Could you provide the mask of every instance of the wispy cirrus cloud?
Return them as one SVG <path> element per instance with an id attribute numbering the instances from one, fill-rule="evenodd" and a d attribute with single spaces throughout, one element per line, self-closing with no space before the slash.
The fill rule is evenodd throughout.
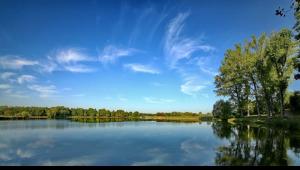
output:
<path id="1" fill-rule="evenodd" d="M 175 102 L 175 100 L 169 99 L 160 98 L 148 97 L 144 97 L 144 101 L 147 103 L 158 104 L 162 104 Z"/>
<path id="2" fill-rule="evenodd" d="M 153 67 L 148 65 L 145 65 L 133 63 L 131 64 L 124 64 L 124 67 L 131 70 L 135 72 L 139 72 L 153 74 L 158 74 L 160 73 L 157 69 Z"/>
<path id="3" fill-rule="evenodd" d="M 130 56 L 134 55 L 135 53 L 139 51 L 139 50 L 132 48 L 119 48 L 115 46 L 111 45 L 105 46 L 102 52 L 99 56 L 99 61 L 104 64 L 109 63 L 113 63 L 117 61 L 119 59 L 123 57 Z"/>
<path id="4" fill-rule="evenodd" d="M 209 75 L 214 76 L 218 74 L 217 72 L 210 69 L 211 68 L 204 67 L 200 67 L 200 70 L 205 73 Z"/>
<path id="5" fill-rule="evenodd" d="M 51 85 L 40 85 L 36 84 L 34 85 L 29 85 L 28 87 L 29 89 L 37 92 L 38 94 L 39 92 L 39 96 L 43 98 L 53 97 L 54 95 L 58 93 L 58 91 L 56 87 L 57 86 Z"/>
<path id="6" fill-rule="evenodd" d="M 39 61 L 31 60 L 19 57 L 20 56 L 11 56 L 7 55 L 7 56 L 0 57 L 0 67 L 4 69 L 21 69 L 26 66 L 37 66 L 38 69 L 43 72 L 47 72 L 50 73 L 54 71 L 65 71 L 77 73 L 84 73 L 96 71 L 97 70 L 83 63 L 86 62 L 90 62 L 97 61 L 97 60 L 89 56 L 83 52 L 83 49 L 77 48 L 68 48 L 64 49 L 61 49 L 51 53 L 51 55 L 48 55 L 46 60 Z M 12 77 L 14 74 L 8 72 L 5 74 L 1 74 L 1 78 L 3 79 L 5 78 Z"/>
<path id="7" fill-rule="evenodd" d="M 147 149 L 145 152 L 145 156 L 146 154 L 148 158 L 149 156 L 149 160 L 136 162 L 130 165 L 135 166 L 147 166 L 164 165 L 171 165 L 169 161 L 170 154 L 169 156 L 169 154 L 162 151 L 161 149 L 157 148 L 150 148 L 152 149 Z"/>
<path id="8" fill-rule="evenodd" d="M 211 57 L 200 57 L 202 58 L 197 58 L 196 64 L 198 65 L 201 71 L 209 75 L 214 76 L 218 74 L 217 71 L 213 70 L 212 68 L 207 66 L 207 62 L 208 64 L 210 59 L 211 61 Z"/>
<path id="9" fill-rule="evenodd" d="M 168 65 L 170 69 L 174 69 L 179 73 L 182 78 L 184 82 L 180 87 L 180 91 L 185 94 L 189 95 L 194 96 L 202 90 L 207 87 L 207 83 L 203 79 L 199 71 L 199 65 L 193 61 L 196 57 L 195 54 L 200 52 L 205 53 L 212 52 L 216 49 L 212 46 L 204 43 L 198 39 L 186 37 L 182 35 L 183 29 L 185 26 L 185 21 L 190 14 L 188 13 L 179 13 L 175 18 L 171 20 L 167 28 L 166 33 L 164 45 L 164 52 L 166 59 Z M 208 71 L 202 67 L 202 72 L 208 73 Z M 200 65 L 204 67 L 204 64 Z M 199 73 L 195 72 L 198 70 Z"/>
<path id="10" fill-rule="evenodd" d="M 24 91 L 19 91 L 15 90 L 13 86 L 9 84 L 0 84 L 0 90 L 3 90 L 4 94 L 9 97 L 18 98 L 26 98 L 28 97 L 25 93 Z"/>
<path id="11" fill-rule="evenodd" d="M 0 74 L 0 78 L 4 80 L 7 80 L 11 78 L 16 75 L 16 73 L 10 72 L 4 72 Z"/>
<path id="12" fill-rule="evenodd" d="M 183 84 L 180 87 L 181 92 L 182 92 L 188 95 L 192 95 L 192 96 L 194 95 L 201 90 L 207 87 L 204 85 L 199 84 L 192 80 L 189 80 L 187 81 Z"/>
<path id="13" fill-rule="evenodd" d="M 41 63 L 41 68 L 42 72 L 51 73 L 55 71 L 62 71 L 62 68 L 59 67 L 54 60 L 55 59 L 53 59 L 49 56 L 48 55 L 48 60 L 42 64 Z"/>
<path id="14" fill-rule="evenodd" d="M 135 42 L 138 37 L 138 34 L 139 36 L 141 30 L 140 27 L 141 29 L 141 24 L 145 23 L 145 20 L 147 20 L 148 16 L 155 11 L 154 10 L 152 7 L 150 7 L 143 9 L 143 12 L 139 16 L 136 21 L 136 25 L 134 27 L 133 32 L 132 30 L 130 37 L 129 35 L 129 40 L 128 44 L 130 45 Z"/>
<path id="15" fill-rule="evenodd" d="M 68 48 L 70 49 L 66 49 L 58 51 L 55 57 L 57 62 L 60 63 L 76 63 L 84 61 L 90 61 L 94 60 L 87 55 L 81 52 L 81 50 L 77 48 Z"/>
<path id="16" fill-rule="evenodd" d="M 42 70 L 46 72 L 61 71 L 65 71 L 77 73 L 85 73 L 92 72 L 96 71 L 96 69 L 84 64 L 81 63 L 86 62 L 88 62 L 97 61 L 83 52 L 82 49 L 76 48 L 69 48 L 67 49 L 57 50 L 55 54 L 51 56 L 48 56 L 48 60 L 42 66 Z"/>
<path id="17" fill-rule="evenodd" d="M 170 23 L 167 30 L 165 39 L 164 50 L 165 55 L 167 58 L 168 63 L 171 68 L 175 68 L 178 61 L 182 59 L 187 59 L 191 58 L 192 54 L 198 51 L 209 52 L 209 51 L 213 51 L 215 48 L 211 46 L 206 44 L 202 44 L 199 40 L 191 38 L 183 37 L 181 34 L 184 27 L 184 22 L 189 15 L 189 13 L 179 13 Z"/>
<path id="18" fill-rule="evenodd" d="M 11 85 L 7 84 L 0 84 L 0 90 L 6 90 L 11 88 Z"/>
<path id="19" fill-rule="evenodd" d="M 33 153 L 29 151 L 26 151 L 21 149 L 17 149 L 16 154 L 18 156 L 21 158 L 31 158 L 33 155 Z"/>
<path id="20" fill-rule="evenodd" d="M 94 72 L 95 70 L 95 69 L 84 65 L 78 64 L 74 65 L 72 65 L 64 66 L 65 70 L 70 71 L 68 72 L 81 73 L 85 73 Z"/>
<path id="21" fill-rule="evenodd" d="M 21 69 L 25 66 L 31 66 L 38 65 L 39 63 L 38 61 L 25 59 L 18 56 L 11 56 L 10 55 L 6 56 L 0 57 L 0 66 L 5 69 Z"/>
<path id="22" fill-rule="evenodd" d="M 17 78 L 17 82 L 20 84 L 22 84 L 26 82 L 32 82 L 36 80 L 36 77 L 31 75 L 22 75 Z"/>
<path id="23" fill-rule="evenodd" d="M 188 95 L 196 97 L 201 91 L 209 87 L 212 83 L 211 79 L 202 78 L 199 73 L 195 72 L 192 72 L 195 70 L 190 71 L 186 69 L 179 69 L 178 73 L 179 72 L 182 78 L 184 83 L 180 85 L 180 91 L 185 94 Z"/>

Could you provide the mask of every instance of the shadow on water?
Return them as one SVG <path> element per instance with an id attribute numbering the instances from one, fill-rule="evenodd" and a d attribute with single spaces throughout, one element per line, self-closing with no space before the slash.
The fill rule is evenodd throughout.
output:
<path id="1" fill-rule="evenodd" d="M 215 160 L 215 165 L 273 165 L 277 166 L 278 165 L 282 166 L 287 165 L 293 165 L 293 160 L 289 157 L 288 152 L 289 150 L 293 152 L 299 160 L 300 154 L 300 126 L 296 125 L 288 128 L 284 127 L 276 127 L 269 125 L 246 125 L 238 124 L 234 125 L 226 122 L 213 122 L 212 126 L 213 132 L 215 135 L 222 139 L 225 139 L 229 141 L 229 145 L 221 146 L 217 148 Z"/>

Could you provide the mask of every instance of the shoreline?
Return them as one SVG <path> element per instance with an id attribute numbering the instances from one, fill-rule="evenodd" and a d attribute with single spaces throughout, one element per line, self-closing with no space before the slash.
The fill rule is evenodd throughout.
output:
<path id="1" fill-rule="evenodd" d="M 72 116 L 64 117 L 50 118 L 46 116 L 31 116 L 27 117 L 17 116 L 0 116 L 0 120 L 43 120 L 50 119 L 48 120 L 55 119 L 77 120 L 122 120 L 126 121 L 127 120 L 146 121 L 167 121 L 186 122 L 195 122 L 204 121 L 198 116 L 159 116 L 153 115 L 155 116 L 150 116 L 146 115 L 148 116 L 130 117 L 123 117 L 117 116 L 111 117 L 99 116 L 101 117 L 95 116 Z"/>
<path id="2" fill-rule="evenodd" d="M 27 117 L 17 116 L 6 116 L 0 115 L 0 121 L 3 120 L 72 120 L 86 122 L 93 122 L 126 121 L 156 121 L 161 122 L 159 121 L 170 122 L 194 122 L 215 121 L 220 122 L 223 120 L 216 118 L 212 117 L 190 116 L 170 116 L 146 115 L 135 117 L 128 117 L 116 116 L 112 117 L 102 116 L 72 116 L 62 117 L 50 118 L 46 116 L 31 116 Z M 254 116 L 239 118 L 228 118 L 225 122 L 232 124 L 254 124 L 258 125 L 261 124 L 276 125 L 285 126 L 289 126 L 289 124 L 300 123 L 300 116 L 286 117 L 283 118 L 279 116 L 275 116 L 271 118 L 263 115 L 261 116 Z"/>

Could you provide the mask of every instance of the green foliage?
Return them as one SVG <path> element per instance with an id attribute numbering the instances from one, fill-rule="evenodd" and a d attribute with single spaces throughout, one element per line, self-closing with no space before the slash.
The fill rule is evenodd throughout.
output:
<path id="1" fill-rule="evenodd" d="M 233 116 L 233 112 L 231 104 L 229 101 L 219 100 L 214 104 L 212 113 L 214 117 L 219 118 L 224 120 L 228 120 L 227 119 Z"/>
<path id="2" fill-rule="evenodd" d="M 295 11 L 294 9 L 294 17 L 295 15 L 296 22 L 293 28 L 294 28 L 295 32 L 296 32 L 295 37 L 295 38 L 299 43 L 300 37 L 300 1 L 295 0 L 295 2 L 293 3 Z M 300 79 L 300 52 L 298 47 L 298 53 L 297 58 L 294 59 L 294 67 L 298 72 L 299 73 L 294 76 L 294 77 L 297 81 L 298 80 Z M 299 45 L 298 46 L 299 48 Z"/>
<path id="3" fill-rule="evenodd" d="M 135 120 L 147 115 L 163 116 L 167 117 L 169 116 L 174 117 L 183 116 L 187 117 L 194 116 L 200 117 L 198 116 L 201 114 L 188 112 L 177 112 L 165 113 L 161 112 L 154 114 L 139 113 L 138 111 L 132 112 L 128 112 L 120 109 L 111 111 L 106 109 L 101 109 L 97 110 L 93 108 L 86 109 L 82 108 L 69 108 L 61 106 L 52 107 L 48 108 L 44 107 L 16 107 L 0 106 L 0 116 L 16 117 L 17 116 L 21 117 L 26 118 L 37 116 L 37 118 L 41 116 L 44 118 L 48 118 L 52 119 L 59 118 L 64 118 L 73 117 L 95 119 L 103 119 L 107 118 L 112 119 L 133 119 Z"/>
<path id="4" fill-rule="evenodd" d="M 95 117 L 97 114 L 98 113 L 96 109 L 90 108 L 87 110 L 87 116 Z"/>
<path id="5" fill-rule="evenodd" d="M 29 118 L 30 115 L 28 111 L 21 111 L 23 112 L 19 113 L 19 117 L 20 116 L 24 118 Z"/>
<path id="6" fill-rule="evenodd" d="M 219 74 L 215 76 L 216 93 L 220 96 L 228 96 L 233 105 L 233 110 L 236 110 L 238 116 L 250 115 L 255 113 L 259 115 L 268 113 L 269 117 L 276 113 L 284 114 L 284 99 L 286 98 L 287 88 L 292 76 L 293 68 L 295 57 L 295 47 L 296 43 L 293 39 L 291 31 L 287 29 L 283 29 L 280 31 L 272 34 L 268 37 L 264 34 L 257 39 L 254 35 L 250 41 L 246 41 L 244 45 L 240 44 L 236 44 L 234 49 L 229 49 L 226 51 L 224 59 L 219 69 Z"/>
<path id="7" fill-rule="evenodd" d="M 200 115 L 196 113 L 186 112 L 171 112 L 169 113 L 159 112 L 155 114 L 158 116 L 198 116 Z"/>

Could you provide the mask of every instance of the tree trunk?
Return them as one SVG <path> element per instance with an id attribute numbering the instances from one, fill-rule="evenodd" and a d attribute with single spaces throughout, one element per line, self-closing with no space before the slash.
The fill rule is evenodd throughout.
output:
<path id="1" fill-rule="evenodd" d="M 284 100 L 283 91 L 284 90 L 280 89 L 280 110 L 282 118 L 284 115 Z"/>
<path id="2" fill-rule="evenodd" d="M 242 110 L 240 104 L 241 106 L 241 98 L 236 86 L 235 87 L 235 91 L 237 95 L 237 99 L 238 113 L 241 115 L 239 116 L 243 116 Z"/>
<path id="3" fill-rule="evenodd" d="M 272 95 L 269 95 L 270 105 L 271 113 L 271 117 L 273 116 L 274 110 L 274 106 L 273 108 L 274 104 L 273 100 Z"/>
<path id="4" fill-rule="evenodd" d="M 250 114 L 249 107 L 249 103 L 247 103 L 247 115 L 249 118 Z"/>
<path id="5" fill-rule="evenodd" d="M 257 86 L 255 81 L 253 77 L 252 76 L 252 80 L 254 87 L 255 98 L 256 102 L 255 101 L 256 105 L 256 108 L 258 116 L 260 116 L 259 102 L 258 104 L 259 101 L 258 101 Z"/>
<path id="6" fill-rule="evenodd" d="M 268 117 L 270 118 L 272 115 L 271 102 L 270 101 L 269 94 L 268 94 L 266 89 L 264 87 L 263 90 L 265 94 L 264 93 L 265 99 L 267 103 Z"/>

